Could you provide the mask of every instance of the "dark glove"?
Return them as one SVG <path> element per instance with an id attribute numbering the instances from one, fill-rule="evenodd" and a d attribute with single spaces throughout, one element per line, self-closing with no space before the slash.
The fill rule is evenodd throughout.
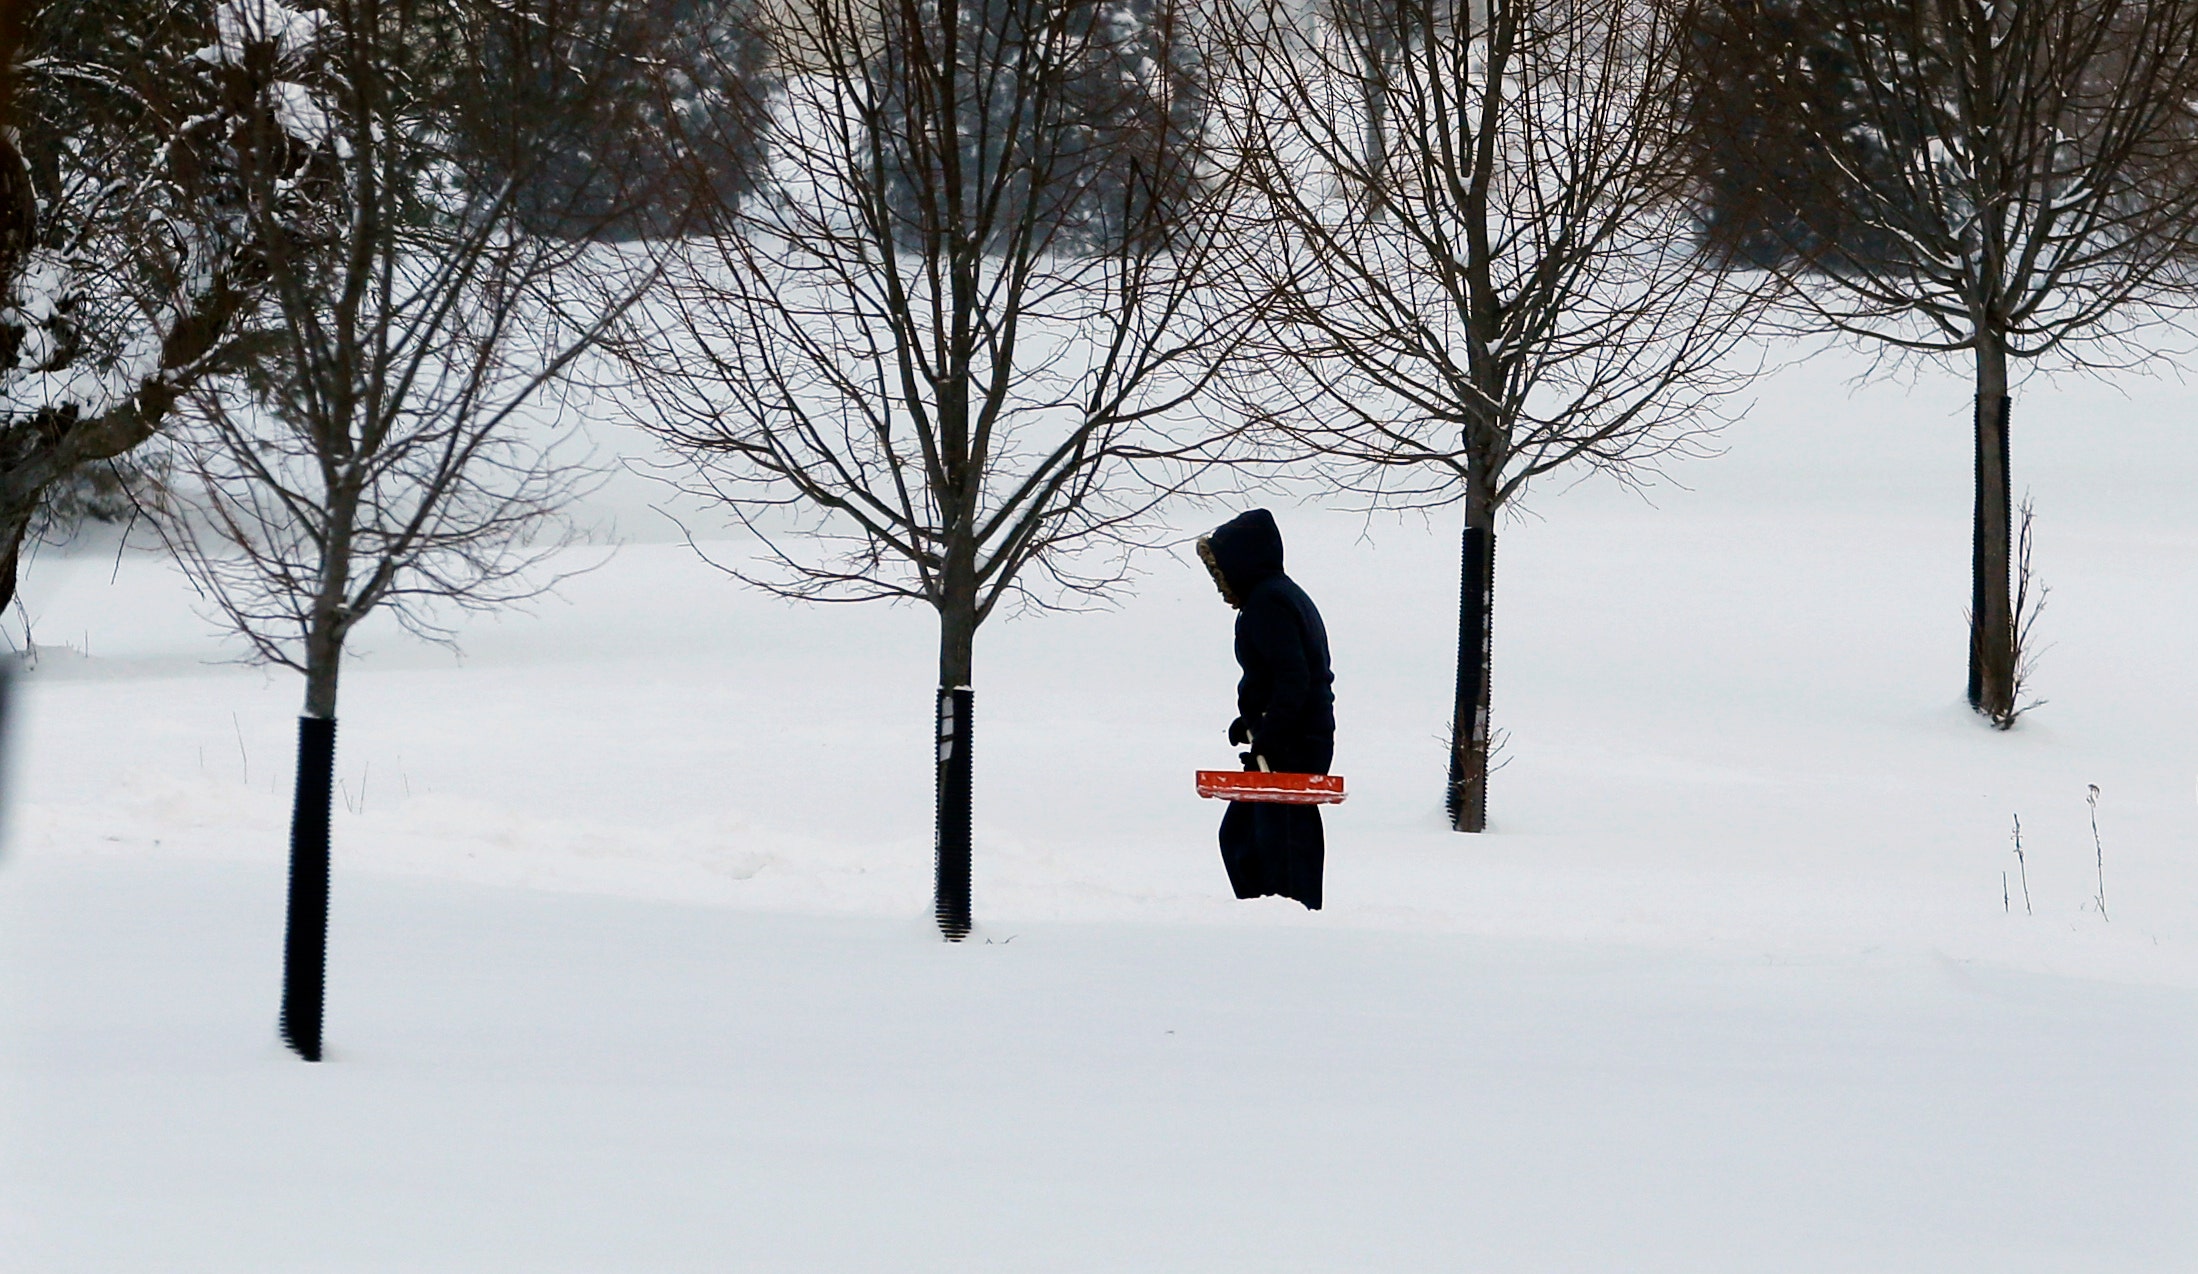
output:
<path id="1" fill-rule="evenodd" d="M 1250 723 L 1246 718 L 1240 716 L 1232 721 L 1228 729 L 1228 742 L 1233 745 L 1251 746 L 1253 739 Z"/>

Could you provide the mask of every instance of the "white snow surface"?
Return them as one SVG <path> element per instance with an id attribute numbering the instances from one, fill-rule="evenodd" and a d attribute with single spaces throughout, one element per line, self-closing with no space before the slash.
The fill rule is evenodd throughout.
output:
<path id="1" fill-rule="evenodd" d="M 1323 606 L 1335 652 L 1344 806 L 1328 808 L 1327 909 L 1230 899 L 1192 771 L 1230 763 L 1230 617 L 1186 548 L 1106 612 L 994 620 L 978 642 L 975 937 L 948 946 L 929 924 L 933 622 L 917 608 L 795 606 L 742 588 L 695 557 L 637 477 L 607 485 L 588 514 L 618 524 L 624 547 L 531 612 L 469 622 L 462 659 L 370 627 L 343 684 L 326 1063 L 303 1065 L 274 1042 L 296 678 L 233 667 L 172 567 L 112 541 L 39 557 L 24 588 L 41 656 L 17 695 L 0 904 L 0 1269 L 11 1271 L 1153 1271 L 2190 1272 L 2198 1262 L 2198 430 L 2191 388 L 2170 380 L 2029 382 L 2014 408 L 2014 473 L 2037 497 L 2042 707 L 1999 735 L 1960 704 L 1971 474 L 1967 386 L 1952 374 L 1851 384 L 1861 360 L 1832 350 L 1768 378 L 1722 457 L 1690 463 L 1643 499 L 1600 480 L 1539 490 L 1500 537 L 1495 720 L 1509 735 L 1485 836 L 1447 832 L 1439 800 L 1456 623 L 1456 518 L 1367 517 L 1276 500 L 1294 575 Z M 681 515 L 724 561 L 748 551 L 691 509 Z M 2021 816 L 2031 912 L 2008 834 Z M 1186 535 L 1230 511 L 1180 509 Z"/>

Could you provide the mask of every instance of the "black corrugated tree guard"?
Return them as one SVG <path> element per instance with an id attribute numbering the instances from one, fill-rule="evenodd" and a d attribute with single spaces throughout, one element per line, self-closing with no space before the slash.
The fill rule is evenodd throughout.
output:
<path id="1" fill-rule="evenodd" d="M 1804 324 L 1909 352 L 1965 356 L 1973 363 L 1974 498 L 1966 698 L 1980 714 L 2004 730 L 2021 714 L 2022 628 L 2012 595 L 2011 361 L 2061 357 L 2079 366 L 2142 362 L 2144 324 L 2198 299 L 2198 31 L 2198 0 L 1704 0 L 1698 11 L 1688 136 L 1697 147 L 1713 237 L 1783 276 Z"/>
<path id="2" fill-rule="evenodd" d="M 1676 172 L 1677 87 L 1684 27 L 1672 5 L 1530 0 L 1327 0 L 1305 21 L 1293 0 L 1269 0 L 1234 45 L 1249 91 L 1238 137 L 1268 213 L 1263 249 L 1249 256 L 1270 322 L 1239 396 L 1291 454 L 1316 458 L 1329 476 L 1378 505 L 1462 505 L 1458 651 L 1444 804 L 1459 832 L 1487 828 L 1497 515 L 1537 477 L 1568 467 L 1599 467 L 1630 481 L 1716 424 L 1715 400 L 1740 382 L 1719 361 L 1740 336 L 1755 301 L 1751 282 L 1704 260 L 1691 244 L 1695 213 Z"/>
<path id="3" fill-rule="evenodd" d="M 693 487 L 758 533 L 764 562 L 733 573 L 786 596 L 826 600 L 908 599 L 937 614 L 935 917 L 949 941 L 971 932 L 974 639 L 1003 599 L 1046 607 L 1101 593 L 1123 580 L 1122 556 L 1155 536 L 1146 514 L 1184 482 L 1200 452 L 1170 421 L 1203 388 L 1243 325 L 1213 290 L 1228 192 L 1199 151 L 1206 96 L 1190 32 L 1170 0 L 792 0 L 769 8 L 769 41 L 801 75 L 788 77 L 767 124 L 769 147 L 799 176 L 759 198 L 727 202 L 687 247 L 627 351 L 649 407 L 636 418 L 692 463 Z"/>
<path id="4" fill-rule="evenodd" d="M 651 273 L 646 252 L 594 262 L 587 238 L 516 233 L 513 156 L 522 140 L 540 153 L 604 141 L 564 131 L 589 113 L 555 116 L 496 156 L 454 148 L 454 120 L 482 107 L 484 54 L 506 22 L 540 23 L 491 0 L 418 8 L 370 0 L 336 0 L 315 11 L 243 6 L 247 30 L 211 55 L 271 64 L 291 104 L 304 94 L 320 112 L 263 110 L 232 174 L 272 292 L 264 364 L 242 383 L 203 385 L 178 443 L 178 495 L 192 506 L 171 528 L 171 543 L 206 595 L 259 659 L 303 674 L 280 1025 L 283 1038 L 308 1062 L 323 1058 L 330 876 L 330 822 L 340 673 L 349 636 L 367 616 L 382 611 L 416 634 L 448 641 L 448 608 L 484 609 L 536 595 L 545 585 L 534 568 L 562 546 L 555 512 L 582 474 L 515 419 L 636 297 Z M 599 25 L 619 12 L 619 0 L 558 11 L 576 24 L 563 48 L 575 59 L 607 57 Z M 590 266 L 586 294 L 570 290 L 580 265 Z"/>
<path id="5" fill-rule="evenodd" d="M 934 911 L 941 933 L 952 940 L 968 936 L 971 926 L 972 827 L 973 691 L 965 686 L 938 691 L 939 730 L 936 787 L 937 812 Z"/>
<path id="6" fill-rule="evenodd" d="M 1450 772 L 1446 793 L 1446 811 L 1455 830 L 1480 831 L 1486 827 L 1490 726 L 1489 674 L 1493 663 L 1493 621 L 1495 533 L 1492 527 L 1467 525 L 1462 533 L 1458 663 L 1451 738 L 1466 740 L 1463 747 L 1453 744 L 1450 750 Z"/>
<path id="7" fill-rule="evenodd" d="M 332 718 L 300 717 L 295 789 L 291 830 L 281 1006 L 278 1025 L 283 1039 L 306 1061 L 319 1061 L 322 1052 L 331 858 L 330 821 L 334 776 L 335 722 Z"/>

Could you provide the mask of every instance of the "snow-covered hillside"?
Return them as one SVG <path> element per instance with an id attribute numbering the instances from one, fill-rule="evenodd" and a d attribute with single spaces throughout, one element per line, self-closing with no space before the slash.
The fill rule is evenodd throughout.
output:
<path id="1" fill-rule="evenodd" d="M 41 655 L 21 689 L 0 889 L 0 1267 L 13 1270 L 821 1270 L 2190 1271 L 2198 1259 L 2198 613 L 2198 392 L 2172 381 L 2028 383 L 2015 405 L 2015 480 L 2037 497 L 2042 706 L 2003 736 L 1961 706 L 1970 488 L 1967 385 L 1955 375 L 1850 387 L 1861 361 L 1830 351 L 1768 378 L 1724 457 L 1690 463 L 1642 498 L 1599 481 L 1535 492 L 1499 544 L 1495 721 L 1509 736 L 1486 837 L 1446 832 L 1438 805 L 1456 610 L 1455 525 L 1277 504 L 1296 577 L 1323 606 L 1334 642 L 1345 805 L 1329 812 L 1328 910 L 1230 900 L 1191 770 L 1229 763 L 1230 618 L 1187 549 L 1108 612 L 993 622 L 978 644 L 976 939 L 950 948 L 929 927 L 932 619 L 911 608 L 800 608 L 742 589 L 693 555 L 639 478 L 617 480 L 590 509 L 627 543 L 533 613 L 471 622 L 460 659 L 376 629 L 345 676 L 326 1065 L 300 1065 L 273 1041 L 296 679 L 227 666 L 185 583 L 156 555 L 91 546 L 39 558 L 24 587 Z M 2008 835 L 2020 815 L 2031 910 Z M 687 515 L 713 555 L 744 551 Z M 1228 511 L 1181 509 L 1186 534 Z"/>

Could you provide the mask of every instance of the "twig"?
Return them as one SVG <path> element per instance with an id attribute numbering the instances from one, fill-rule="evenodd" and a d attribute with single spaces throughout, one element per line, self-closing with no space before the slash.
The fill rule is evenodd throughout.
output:
<path id="1" fill-rule="evenodd" d="M 2019 701 L 2028 689 L 2039 656 L 2043 653 L 2031 640 L 2033 628 L 2051 590 L 2047 585 L 2035 584 L 2032 569 L 2032 531 L 2034 507 L 2031 497 L 2026 493 L 2020 505 L 2015 568 L 2015 588 L 2010 622 L 2012 630 L 2012 680 L 2006 712 L 1993 717 L 1993 725 L 2000 730 L 2010 729 L 2023 714 L 2047 702 L 2034 697 L 2027 703 Z"/>
<path id="2" fill-rule="evenodd" d="M 2103 845 L 2100 839 L 2096 818 L 2096 811 L 2100 790 L 2097 784 L 2088 785 L 2087 802 L 2090 808 L 2091 827 L 2094 837 L 2097 866 L 2098 893 L 2096 897 L 2103 921 L 2110 919 L 2104 899 L 2103 866 Z"/>
<path id="3" fill-rule="evenodd" d="M 238 742 L 243 773 L 242 782 L 249 784 L 249 764 L 240 722 L 236 714 L 233 710 L 232 720 Z"/>
<path id="4" fill-rule="evenodd" d="M 2020 833 L 2019 814 L 2014 816 L 2013 825 L 2014 854 L 2017 858 L 2023 892 L 2025 896 L 2026 915 L 2034 915 L 2031 899 L 2027 884 L 2027 873 Z"/>
<path id="5" fill-rule="evenodd" d="M 113 567 L 110 574 L 110 586 L 119 579 L 119 569 L 126 549 L 129 536 L 142 510 L 140 504 L 116 461 L 111 459 L 107 462 L 110 471 L 114 473 L 121 488 L 131 505 L 130 516 L 118 543 Z"/>

